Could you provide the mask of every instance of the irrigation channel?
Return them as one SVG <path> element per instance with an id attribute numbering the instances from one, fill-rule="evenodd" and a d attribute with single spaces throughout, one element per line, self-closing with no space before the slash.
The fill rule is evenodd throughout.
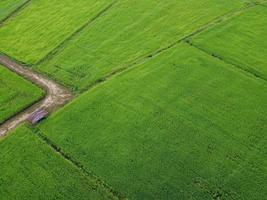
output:
<path id="1" fill-rule="evenodd" d="M 70 90 L 67 89 L 57 83 L 38 73 L 33 71 L 29 68 L 23 66 L 12 60 L 6 56 L 0 54 L 0 64 L 19 75 L 35 84 L 41 88 L 46 92 L 45 97 L 39 101 L 29 107 L 18 113 L 0 125 L 0 137 L 7 135 L 10 131 L 26 121 L 35 113 L 43 109 L 49 113 L 53 112 L 63 106 L 73 98 L 73 95 Z"/>

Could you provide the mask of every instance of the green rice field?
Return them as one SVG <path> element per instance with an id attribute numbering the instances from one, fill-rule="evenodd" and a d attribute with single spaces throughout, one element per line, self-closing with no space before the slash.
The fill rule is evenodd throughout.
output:
<path id="1" fill-rule="evenodd" d="M 135 199 L 211 199 L 217 193 L 230 199 L 263 199 L 266 194 L 266 185 L 260 184 L 266 179 L 267 169 L 265 156 L 266 148 L 266 138 L 264 134 L 267 127 L 266 107 L 267 95 L 267 88 L 264 82 L 247 75 L 233 66 L 225 64 L 187 45 L 183 44 L 124 74 L 111 80 L 102 86 L 82 95 L 64 109 L 54 115 L 39 127 L 50 138 L 89 168 L 106 180 L 118 190 Z M 265 163 L 255 166 L 260 159 Z"/>
<path id="2" fill-rule="evenodd" d="M 26 199 L 24 200 L 33 199 L 71 199 L 75 200 L 80 199 L 104 199 L 106 194 L 95 185 L 93 181 L 86 177 L 75 167 L 65 160 L 59 155 L 54 153 L 52 149 L 32 133 L 25 125 L 19 128 L 3 141 L 0 141 L 0 147 L 1 151 L 0 158 L 0 166 L 1 170 L 0 177 L 0 189 L 1 199 Z"/>
<path id="3" fill-rule="evenodd" d="M 99 200 L 117 199 L 124 200 L 266 200 L 267 192 L 267 12 L 267 0 L 167 0 L 163 1 L 155 0 L 86 0 L 66 1 L 54 0 L 2 0 L 0 4 L 0 63 L 7 63 L 0 66 L 0 200 Z M 15 128 L 3 135 L 3 131 L 12 127 L 5 121 L 17 123 L 12 117 L 29 107 L 45 97 L 52 107 L 46 107 L 36 104 L 36 109 L 48 114 L 39 118 L 36 124 L 31 124 L 29 119 L 17 124 Z M 29 81 L 7 69 L 14 62 L 36 74 L 37 80 Z M 46 92 L 37 87 L 48 78 Z M 31 117 L 36 117 L 33 113 L 29 113 Z"/>

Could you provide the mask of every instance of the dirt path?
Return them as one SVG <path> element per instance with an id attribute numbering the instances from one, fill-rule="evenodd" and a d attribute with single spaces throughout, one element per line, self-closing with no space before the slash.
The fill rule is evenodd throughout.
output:
<path id="1" fill-rule="evenodd" d="M 23 112 L 19 113 L 8 120 L 0 126 L 0 137 L 4 136 L 11 130 L 15 128 L 29 118 L 32 114 L 40 109 L 44 109 L 48 111 L 48 112 L 52 112 L 61 107 L 71 100 L 73 96 L 71 92 L 65 88 L 53 81 L 29 69 L 24 67 L 17 63 L 9 59 L 8 57 L 0 55 L 0 64 L 1 64 L 10 70 L 30 81 L 46 91 L 46 94 L 44 98 L 30 107 L 24 110 Z"/>

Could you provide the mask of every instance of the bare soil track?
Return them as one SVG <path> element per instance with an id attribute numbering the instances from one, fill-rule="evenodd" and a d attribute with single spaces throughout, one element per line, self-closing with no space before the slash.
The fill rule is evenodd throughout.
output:
<path id="1" fill-rule="evenodd" d="M 34 113 L 40 109 L 44 109 L 50 112 L 54 111 L 59 108 L 66 104 L 67 102 L 71 100 L 73 96 L 71 92 L 67 89 L 52 80 L 50 80 L 40 74 L 35 72 L 30 69 L 23 66 L 17 63 L 6 56 L 0 55 L 0 64 L 1 64 L 10 70 L 23 77 L 28 80 L 37 85 L 44 90 L 45 90 L 46 94 L 44 98 L 18 114 L 12 117 L 1 125 L 0 126 L 0 137 L 4 136 L 11 130 L 15 128 L 25 121 Z"/>

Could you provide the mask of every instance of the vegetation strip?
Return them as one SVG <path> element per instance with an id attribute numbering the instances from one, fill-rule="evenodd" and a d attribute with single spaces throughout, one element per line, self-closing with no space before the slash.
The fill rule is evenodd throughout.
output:
<path id="1" fill-rule="evenodd" d="M 53 81 L 48 79 L 40 74 L 36 73 L 29 69 L 24 67 L 5 56 L 0 55 L 0 63 L 7 68 L 28 80 L 37 85 L 46 91 L 46 95 L 45 98 L 28 108 L 8 120 L 0 126 L 0 137 L 5 135 L 11 130 L 15 128 L 29 118 L 32 114 L 41 109 L 46 109 L 49 113 L 61 107 L 71 100 L 73 96 L 71 92 L 65 88 Z"/>

